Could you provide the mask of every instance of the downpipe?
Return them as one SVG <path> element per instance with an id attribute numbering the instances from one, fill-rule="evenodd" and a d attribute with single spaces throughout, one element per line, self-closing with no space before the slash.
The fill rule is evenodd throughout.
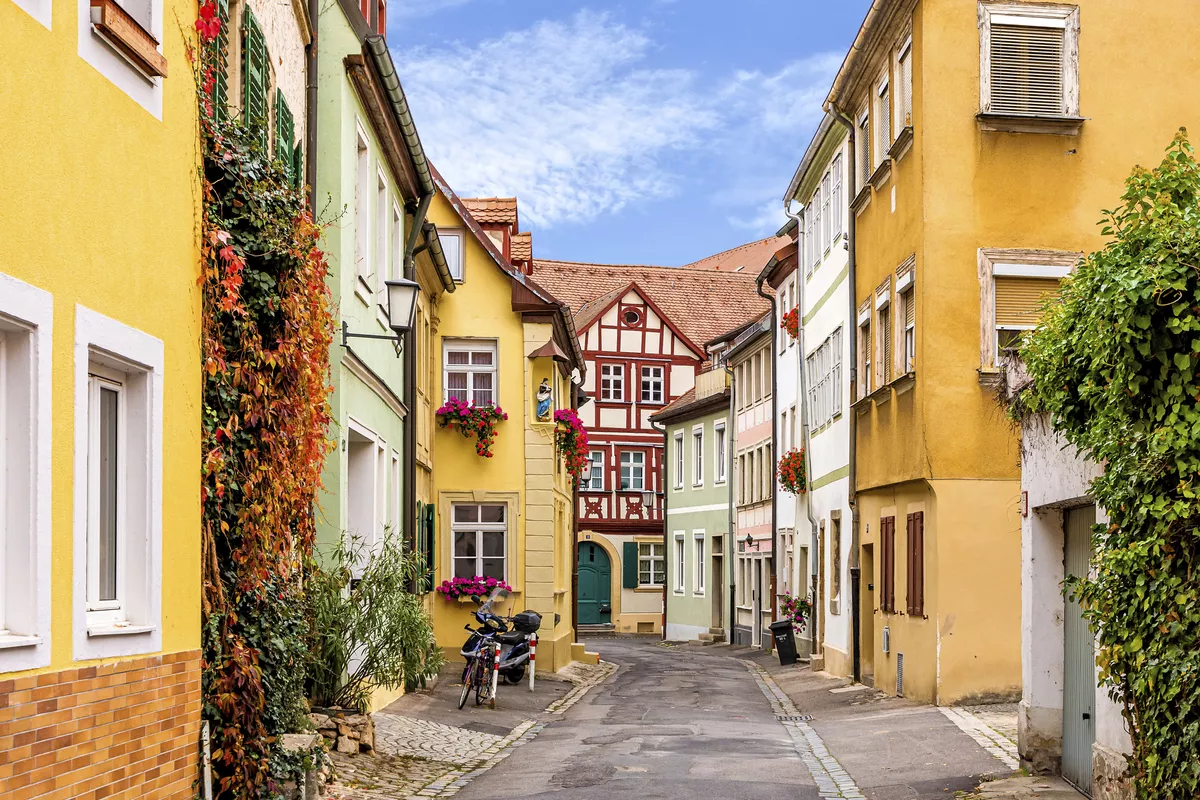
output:
<path id="1" fill-rule="evenodd" d="M 778 613 L 778 601 L 777 594 L 779 562 L 778 535 L 778 481 L 775 468 L 779 454 L 774 451 L 779 440 L 777 407 L 778 399 L 778 370 L 776 362 L 777 330 L 778 325 L 776 297 L 763 291 L 764 278 L 761 276 L 756 279 L 756 293 L 770 302 L 771 308 L 770 349 L 772 357 L 771 384 L 772 412 L 772 454 L 774 462 L 770 466 L 772 490 L 771 510 L 772 544 L 771 558 L 772 564 L 769 590 L 770 596 L 771 622 L 777 621 Z M 753 631 L 755 627 L 761 628 L 761 620 L 754 620 Z M 761 647 L 762 633 L 760 628 L 759 633 L 760 641 L 754 644 Z M 775 644 L 772 638 L 772 649 Z"/>
<path id="2" fill-rule="evenodd" d="M 667 532 L 668 484 L 666 480 L 661 481 L 662 489 L 662 531 L 663 551 L 665 556 L 667 549 Z M 669 456 L 667 448 L 668 440 L 666 427 L 650 420 L 651 427 L 660 432 L 663 438 L 663 462 L 661 472 L 665 477 Z M 667 641 L 667 608 L 668 598 L 667 581 L 664 581 L 662 596 L 662 640 Z"/>
<path id="3" fill-rule="evenodd" d="M 736 411 L 737 381 L 735 372 L 727 363 L 723 368 L 730 381 L 729 419 L 727 427 L 728 453 L 727 457 L 728 531 L 726 538 L 728 555 L 724 559 L 728 573 L 729 601 L 729 611 L 726 628 L 726 642 L 732 645 L 736 614 L 736 574 L 735 562 L 737 555 L 737 545 L 735 525 L 734 494 L 734 457 L 736 450 Z"/>

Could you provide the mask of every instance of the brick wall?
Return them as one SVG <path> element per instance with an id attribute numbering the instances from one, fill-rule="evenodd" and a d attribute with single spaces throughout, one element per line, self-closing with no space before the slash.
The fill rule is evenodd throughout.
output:
<path id="1" fill-rule="evenodd" d="M 200 653 L 194 650 L 0 681 L 0 799 L 9 800 L 76 798 L 153 798 L 157 800 L 181 800 L 194 797 L 199 760 L 200 697 Z"/>

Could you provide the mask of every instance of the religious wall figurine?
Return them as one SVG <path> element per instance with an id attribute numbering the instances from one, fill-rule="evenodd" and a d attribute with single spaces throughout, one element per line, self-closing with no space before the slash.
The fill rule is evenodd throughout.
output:
<path id="1" fill-rule="evenodd" d="M 536 396 L 537 404 L 537 419 L 540 421 L 549 421 L 552 396 L 552 391 L 547 379 L 543 378 L 537 390 Z"/>

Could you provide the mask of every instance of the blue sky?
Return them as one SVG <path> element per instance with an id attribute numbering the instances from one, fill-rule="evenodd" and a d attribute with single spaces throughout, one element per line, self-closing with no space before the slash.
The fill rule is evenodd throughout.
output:
<path id="1" fill-rule="evenodd" d="M 783 221 L 780 199 L 821 115 L 822 100 L 868 6 L 868 0 L 638 0 L 588 3 L 574 0 L 393 0 L 389 7 L 388 36 L 426 151 L 461 196 L 518 196 L 523 227 L 533 231 L 535 257 L 598 262 L 679 265 L 774 232 Z"/>

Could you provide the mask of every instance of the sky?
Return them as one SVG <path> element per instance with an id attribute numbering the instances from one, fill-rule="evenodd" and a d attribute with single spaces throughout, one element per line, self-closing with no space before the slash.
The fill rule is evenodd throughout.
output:
<path id="1" fill-rule="evenodd" d="M 532 230 L 535 258 L 606 263 L 680 265 L 774 233 L 784 221 L 781 198 L 822 114 L 823 99 L 869 5 L 867 0 L 395 0 L 388 7 L 388 39 L 426 152 L 459 196 L 517 196 L 522 229 Z"/>

